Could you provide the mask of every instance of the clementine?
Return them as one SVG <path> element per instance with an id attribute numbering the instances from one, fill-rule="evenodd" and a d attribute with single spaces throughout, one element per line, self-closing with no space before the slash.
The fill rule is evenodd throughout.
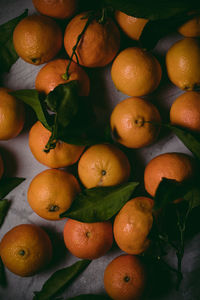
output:
<path id="1" fill-rule="evenodd" d="M 187 37 L 199 37 L 200 35 L 200 15 L 199 15 L 194 16 L 194 17 L 187 21 L 178 28 L 178 32 L 184 36 Z"/>

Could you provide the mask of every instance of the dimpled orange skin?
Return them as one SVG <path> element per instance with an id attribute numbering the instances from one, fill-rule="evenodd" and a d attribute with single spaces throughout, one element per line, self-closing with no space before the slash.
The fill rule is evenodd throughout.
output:
<path id="1" fill-rule="evenodd" d="M 99 144 L 89 147 L 84 153 L 81 157 L 78 164 L 78 174 L 80 179 L 82 183 L 86 188 L 90 188 L 98 186 L 112 186 L 120 184 L 128 181 L 130 174 L 130 164 L 126 156 L 120 149 L 113 145 L 103 144 Z"/>
<path id="2" fill-rule="evenodd" d="M 148 21 L 147 19 L 141 18 L 137 18 L 126 14 L 120 11 L 116 11 L 115 14 L 115 18 L 120 27 L 125 34 L 130 38 L 134 40 L 139 40 L 140 37 L 145 26 Z"/>
<path id="3" fill-rule="evenodd" d="M 186 92 L 177 98 L 173 103 L 170 110 L 170 120 L 172 124 L 181 126 L 189 129 L 195 131 L 200 132 L 200 93 L 192 91 L 190 92 Z"/>
<path id="4" fill-rule="evenodd" d="M 3 175 L 4 170 L 4 166 L 2 158 L 1 154 L 0 157 L 0 180 Z"/>
<path id="5" fill-rule="evenodd" d="M 139 258 L 139 257 L 132 255 L 120 255 L 111 261 L 107 266 L 104 272 L 104 286 L 106 291 L 111 298 L 115 300 L 138 300 L 142 298 L 145 289 L 146 281 L 146 272 L 144 267 Z"/>
<path id="6" fill-rule="evenodd" d="M 96 259 L 106 254 L 110 249 L 112 245 L 113 241 L 113 237 L 112 224 L 110 221 L 90 223 L 85 223 L 70 219 L 68 219 L 65 225 L 64 230 L 64 240 L 65 244 L 68 249 L 73 255 L 82 259 Z"/>
<path id="7" fill-rule="evenodd" d="M 11 95 L 9 94 L 10 90 L 6 88 L 0 88 L 0 140 L 7 140 L 16 137 L 22 130 L 24 125 L 25 119 L 25 111 L 24 106 L 22 102 Z"/>
<path id="8" fill-rule="evenodd" d="M 77 9 L 77 0 L 33 0 L 33 3 L 35 7 L 41 14 L 46 15 L 50 17 L 61 19 L 69 18 L 73 16 L 75 13 Z"/>
<path id="9" fill-rule="evenodd" d="M 73 80 L 78 80 L 79 84 L 79 95 L 82 96 L 87 96 L 89 95 L 90 87 L 90 82 L 89 78 L 87 74 L 80 66 L 73 62 L 72 61 L 69 70 L 69 75 L 70 75 L 68 80 L 63 79 L 62 77 L 66 72 L 67 67 L 69 62 L 69 60 L 61 59 L 57 59 L 47 63 L 38 73 L 35 82 L 35 86 L 38 91 L 41 92 L 45 93 L 46 95 L 54 89 L 57 85 L 62 84 L 69 82 Z"/>
<path id="10" fill-rule="evenodd" d="M 152 199 L 145 197 L 137 197 L 132 199 L 125 204 L 115 218 L 113 227 L 114 237 L 116 242 L 120 249 L 129 254 L 140 254 L 145 251 L 148 247 L 150 242 L 147 237 L 151 229 L 153 222 L 152 209 L 154 203 Z"/>
<path id="11" fill-rule="evenodd" d="M 173 179 L 179 182 L 184 182 L 182 181 L 188 180 L 192 178 L 194 174 L 194 165 L 191 157 L 185 154 L 181 153 L 177 153 L 167 153 L 161 154 L 152 159 L 147 165 L 145 169 L 144 176 L 144 183 L 146 191 L 153 197 L 154 197 L 159 184 L 163 177 L 164 178 Z"/>
<path id="12" fill-rule="evenodd" d="M 117 56 L 113 62 L 111 70 L 111 76 L 115 86 L 118 90 L 127 95 L 132 96 L 143 96 L 152 93 L 158 86 L 161 80 L 162 72 L 160 64 L 156 58 L 149 52 L 140 48 L 136 47 L 130 47 L 120 52 Z"/>
<path id="13" fill-rule="evenodd" d="M 112 19 L 108 18 L 104 24 L 101 24 L 94 20 L 92 22 L 88 27 L 83 36 L 77 48 L 76 53 L 78 57 L 79 64 L 88 67 L 103 67 L 108 64 L 113 60 L 117 53 L 119 49 L 120 45 L 120 34 L 119 30 L 116 25 Z M 66 28 L 64 36 L 64 45 L 66 52 L 70 57 L 72 53 L 72 49 L 76 43 L 77 39 L 79 35 L 82 31 L 88 19 L 81 19 L 88 13 L 84 12 L 74 17 L 69 23 Z M 74 55 L 73 59 L 76 63 L 76 58 Z"/>
<path id="14" fill-rule="evenodd" d="M 129 148 L 140 148 L 152 144 L 156 139 L 160 131 L 160 127 L 147 122 L 149 121 L 159 123 L 161 122 L 161 118 L 159 113 L 157 109 L 153 104 L 148 101 L 141 98 L 132 97 L 124 100 L 118 103 L 115 107 L 111 115 L 110 120 L 111 128 L 113 135 L 117 142 Z"/>
<path id="15" fill-rule="evenodd" d="M 183 24 L 178 28 L 178 32 L 184 36 L 187 37 L 199 37 L 200 35 L 200 15 L 197 15 Z"/>
<path id="16" fill-rule="evenodd" d="M 51 168 L 60 168 L 68 166 L 73 164 L 77 162 L 85 147 L 84 146 L 80 146 L 68 144 L 61 141 L 57 142 L 55 149 L 50 150 L 50 152 L 46 153 L 43 151 L 51 135 L 51 132 L 43 126 L 41 122 L 37 121 L 32 127 L 29 133 L 29 146 L 31 151 L 33 155 L 40 163 L 45 165 Z"/>
<path id="17" fill-rule="evenodd" d="M 168 51 L 166 57 L 166 64 L 168 76 L 172 83 L 178 87 L 183 90 L 191 91 L 200 86 L 200 68 L 198 67 L 200 64 L 200 43 L 198 39 L 192 38 L 184 38 L 173 45 Z"/>
<path id="18" fill-rule="evenodd" d="M 41 217 L 48 220 L 60 220 L 60 214 L 68 210 L 70 207 L 75 197 L 80 191 L 80 187 L 78 182 L 76 178 L 71 174 L 67 172 L 62 170 L 52 169 L 48 169 L 35 176 L 29 186 L 27 196 L 28 202 L 32 209 L 36 213 Z"/>
<path id="19" fill-rule="evenodd" d="M 14 47 L 17 53 L 22 59 L 31 64 L 38 65 L 42 64 L 54 58 L 61 49 L 62 45 L 63 38 L 61 29 L 54 20 L 46 16 L 33 15 L 25 18 L 19 22 L 15 29 L 13 33 L 13 39 Z"/>
<path id="20" fill-rule="evenodd" d="M 31 224 L 22 224 L 13 228 L 5 234 L 0 243 L 0 255 L 5 266 L 12 272 L 22 277 L 31 276 L 37 273 L 41 270 L 45 268 L 50 262 L 52 257 L 52 245 L 48 235 L 43 229 L 38 226 Z"/>

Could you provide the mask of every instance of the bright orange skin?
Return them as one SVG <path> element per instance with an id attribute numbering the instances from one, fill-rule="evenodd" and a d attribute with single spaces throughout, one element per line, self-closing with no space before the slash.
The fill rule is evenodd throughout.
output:
<path id="1" fill-rule="evenodd" d="M 16 137 L 22 130 L 24 125 L 25 119 L 25 111 L 23 103 L 19 100 L 9 94 L 10 90 L 6 88 L 0 88 L 0 140 L 7 140 Z"/>
<path id="2" fill-rule="evenodd" d="M 127 95 L 132 96 L 143 96 L 151 93 L 157 88 L 159 84 L 161 79 L 162 73 L 161 67 L 157 59 L 149 52 L 140 48 L 136 47 L 130 47 L 120 52 L 113 62 L 111 70 L 111 76 L 115 86 L 118 90 Z"/>
<path id="3" fill-rule="evenodd" d="M 69 209 L 75 197 L 80 191 L 80 187 L 78 182 L 76 178 L 71 174 L 65 171 L 54 169 L 48 169 L 35 176 L 29 186 L 28 190 L 27 197 L 29 204 L 35 213 L 36 213 L 41 217 L 48 220 L 60 220 L 59 215 Z"/>
<path id="4" fill-rule="evenodd" d="M 33 15 L 25 18 L 19 22 L 15 29 L 13 33 L 13 41 L 15 49 L 17 53 L 22 59 L 31 64 L 38 65 L 42 64 L 50 60 L 55 57 L 60 50 L 62 46 L 63 37 L 62 36 L 62 32 L 60 28 L 54 20 L 48 17 L 44 16 Z"/>
<path id="5" fill-rule="evenodd" d="M 200 132 L 200 93 L 191 91 L 192 92 L 187 92 L 178 97 L 173 103 L 170 110 L 170 120 L 172 124 L 181 126 L 189 129 L 195 131 Z"/>
<path id="6" fill-rule="evenodd" d="M 90 87 L 90 82 L 89 78 L 87 74 L 80 66 L 73 62 L 71 64 L 69 70 L 69 74 L 70 76 L 68 80 L 63 79 L 62 77 L 66 72 L 67 67 L 69 62 L 69 60 L 61 59 L 57 59 L 47 63 L 44 67 L 41 68 L 37 75 L 35 82 L 35 86 L 38 91 L 41 92 L 45 93 L 46 95 L 53 90 L 54 90 L 54 88 L 60 84 L 63 84 L 69 82 L 73 80 L 78 80 L 79 84 L 79 95 L 82 96 L 87 96 L 89 95 Z"/>
<path id="7" fill-rule="evenodd" d="M 120 11 L 116 11 L 115 14 L 115 18 L 118 24 L 124 33 L 130 38 L 134 40 L 139 40 L 140 37 L 145 26 L 148 21 L 147 19 L 141 18 L 137 18 L 126 14 Z"/>
<path id="8" fill-rule="evenodd" d="M 81 181 L 86 188 L 90 188 L 98 186 L 112 186 L 120 184 L 124 182 L 128 181 L 130 174 L 130 164 L 126 156 L 120 149 L 113 145 L 103 144 L 99 144 L 89 147 L 84 153 L 81 157 L 78 164 L 78 174 Z"/>
<path id="9" fill-rule="evenodd" d="M 200 61 L 200 40 L 193 38 L 184 38 L 173 45 L 168 51 L 166 57 L 166 64 L 168 76 L 172 83 L 181 89 L 187 91 L 191 91 L 200 86 L 200 67 L 199 69 Z"/>
<path id="10" fill-rule="evenodd" d="M 200 35 L 200 15 L 197 15 L 190 20 L 186 22 L 178 28 L 178 32 L 184 36 L 187 37 L 199 37 Z"/>
<path id="11" fill-rule="evenodd" d="M 80 146 L 68 144 L 61 141 L 57 142 L 55 149 L 50 150 L 50 152 L 46 153 L 43 151 L 52 133 L 44 127 L 38 120 L 32 127 L 29 133 L 29 146 L 31 151 L 34 156 L 40 163 L 45 165 L 51 168 L 60 168 L 68 166 L 76 163 L 83 151 L 85 147 L 84 146 Z"/>
<path id="12" fill-rule="evenodd" d="M 2 176 L 4 171 L 4 166 L 3 161 L 1 155 L 0 156 L 0 180 Z"/>
<path id="13" fill-rule="evenodd" d="M 146 191 L 152 196 L 154 197 L 159 184 L 162 178 L 173 179 L 179 182 L 183 182 L 183 181 L 191 179 L 194 174 L 194 165 L 191 157 L 185 154 L 181 153 L 166 153 L 159 155 L 152 159 L 147 165 L 145 169 L 144 176 L 144 182 Z"/>
<path id="14" fill-rule="evenodd" d="M 104 273 L 104 286 L 106 291 L 110 297 L 114 300 L 138 300 L 142 298 L 144 292 L 146 281 L 146 272 L 144 267 L 140 260 L 137 256 L 131 255 L 120 255 L 111 261 L 107 266 Z"/>
<path id="15" fill-rule="evenodd" d="M 113 241 L 112 223 L 110 221 L 91 223 L 85 223 L 70 219 L 68 219 L 65 225 L 64 230 L 64 240 L 65 244 L 68 249 L 73 255 L 82 259 L 96 259 L 106 254 L 110 249 L 112 245 Z"/>
<path id="16" fill-rule="evenodd" d="M 5 266 L 12 272 L 18 275 L 23 277 L 27 276 L 31 276 L 37 273 L 41 270 L 45 268 L 50 262 L 52 257 L 52 245 L 49 237 L 43 229 L 38 226 L 31 224 L 22 224 L 13 228 L 5 234 L 0 243 L 0 255 Z"/>
<path id="17" fill-rule="evenodd" d="M 152 210 L 154 203 L 152 199 L 145 197 L 137 197 L 132 199 L 125 204 L 115 218 L 114 223 L 113 229 L 114 235 L 115 240 L 121 250 L 122 250 L 129 254 L 140 254 L 148 248 L 150 240 L 147 237 L 151 229 L 153 223 Z"/>
<path id="18" fill-rule="evenodd" d="M 102 67 L 108 64 L 113 60 L 117 53 L 119 49 L 120 45 L 120 35 L 119 30 L 116 25 L 112 20 L 108 18 L 105 24 L 101 24 L 94 20 L 92 22 L 88 27 L 84 34 L 84 35 L 79 44 L 76 51 L 80 65 L 87 67 Z M 77 38 L 82 31 L 88 19 L 81 19 L 87 14 L 86 12 L 78 15 L 73 18 L 69 23 L 66 28 L 64 36 L 64 42 L 65 50 L 70 57 L 72 53 L 72 49 L 76 43 Z M 76 58 L 74 55 L 73 59 L 76 63 Z"/>
<path id="19" fill-rule="evenodd" d="M 152 144 L 156 139 L 158 135 L 160 130 L 159 126 L 148 122 L 148 121 L 158 123 L 158 124 L 162 121 L 158 110 L 153 104 L 148 101 L 141 98 L 132 97 L 124 100 L 118 103 L 115 107 L 111 115 L 110 120 L 111 127 L 113 135 L 117 142 L 129 148 L 140 148 Z"/>
<path id="20" fill-rule="evenodd" d="M 39 12 L 44 15 L 48 15 L 47 16 L 59 19 L 64 19 L 72 17 L 75 13 L 77 9 L 77 0 L 33 0 L 33 3 L 38 12 Z"/>

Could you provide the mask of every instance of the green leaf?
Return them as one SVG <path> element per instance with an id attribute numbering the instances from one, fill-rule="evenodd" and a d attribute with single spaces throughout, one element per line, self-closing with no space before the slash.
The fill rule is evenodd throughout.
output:
<path id="1" fill-rule="evenodd" d="M 66 268 L 61 269 L 55 272 L 44 284 L 41 291 L 39 292 L 34 292 L 35 294 L 33 300 L 48 300 L 50 299 L 63 289 L 77 277 L 81 272 L 85 270 L 90 263 L 92 261 L 88 260 L 81 260 Z"/>
<path id="2" fill-rule="evenodd" d="M 60 217 L 66 217 L 77 220 L 83 222 L 93 222 L 104 221 L 108 220 L 119 211 L 130 198 L 135 190 L 139 183 L 135 182 L 131 182 L 120 185 L 109 187 L 97 187 L 89 189 L 85 189 L 84 191 L 77 195 L 77 196 L 73 202 L 71 207 L 65 212 L 60 215 Z"/>
<path id="3" fill-rule="evenodd" d="M 7 194 L 20 184 L 25 180 L 25 178 L 11 177 L 9 178 L 2 178 L 0 181 L 0 199 L 4 198 Z"/>
<path id="4" fill-rule="evenodd" d="M 0 26 L 0 66 L 1 72 L 8 72 L 13 64 L 15 63 L 18 58 L 18 56 L 14 48 L 13 43 L 13 32 L 17 24 L 24 18 L 28 15 L 28 10 L 26 9 L 24 13 Z"/>
<path id="5" fill-rule="evenodd" d="M 199 184 L 195 186 L 194 186 L 184 195 L 184 199 L 190 203 L 190 208 L 193 209 L 199 206 L 200 206 L 200 185 Z"/>
<path id="6" fill-rule="evenodd" d="M 5 218 L 10 205 L 10 203 L 7 199 L 4 199 L 0 200 L 0 228 L 3 223 Z"/>
<path id="7" fill-rule="evenodd" d="M 84 294 L 82 295 L 81 295 L 74 297 L 65 299 L 68 300 L 107 300 L 111 299 L 111 298 L 105 295 L 101 295 L 89 294 Z"/>
<path id="8" fill-rule="evenodd" d="M 0 285 L 4 287 L 6 284 L 6 279 L 4 266 L 2 260 L 0 256 Z"/>

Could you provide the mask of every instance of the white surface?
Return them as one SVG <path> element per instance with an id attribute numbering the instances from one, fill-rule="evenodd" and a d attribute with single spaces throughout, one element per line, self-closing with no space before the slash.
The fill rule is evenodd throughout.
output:
<path id="1" fill-rule="evenodd" d="M 0 288 L 0 300 L 30 300 L 33 296 L 33 291 L 40 290 L 44 282 L 54 271 L 71 264 L 77 259 L 68 252 L 64 245 L 62 234 L 63 228 L 65 221 L 54 222 L 45 220 L 36 215 L 27 203 L 26 195 L 29 184 L 33 177 L 46 168 L 36 161 L 29 150 L 28 143 L 28 137 L 29 125 L 26 125 L 24 130 L 17 138 L 4 142 L 0 142 L 0 151 L 3 157 L 6 175 L 25 177 L 27 180 L 7 196 L 11 203 L 11 207 L 3 225 L 0 231 L 0 239 L 8 230 L 17 225 L 23 223 L 34 223 L 44 228 L 50 235 L 56 250 L 55 259 L 55 263 L 42 273 L 29 278 L 22 278 L 6 270 L 8 285 L 6 289 Z M 96 110 L 102 119 L 108 119 L 110 113 L 117 102 L 127 97 L 116 90 L 110 78 L 110 65 L 106 68 L 97 70 L 87 70 L 91 80 L 91 92 L 92 98 L 96 106 Z M 64 299 L 70 296 L 74 296 L 83 293 L 93 293 L 97 294 L 104 293 L 103 282 L 103 273 L 105 268 L 108 263 L 121 252 L 116 249 L 111 251 L 105 256 L 92 262 L 85 272 L 64 292 Z M 198 263 L 199 265 L 199 251 L 200 245 L 199 238 L 195 238 L 187 247 L 184 262 L 184 270 L 185 280 L 180 292 L 174 291 L 160 299 L 166 299 L 195 300 L 199 298 L 197 279 L 195 282 L 193 278 L 199 278 Z M 133 165 L 133 172 L 142 174 L 142 169 L 150 159 L 161 153 L 174 151 L 190 153 L 175 136 L 171 135 L 160 138 L 155 145 L 135 151 L 129 150 L 128 152 Z M 36 74 L 41 67 L 32 66 L 19 59 L 8 74 L 4 75 L 4 85 L 12 89 L 34 88 L 34 82 Z M 167 82 L 162 82 L 159 88 L 154 94 L 149 97 L 166 115 L 172 102 L 182 92 L 177 88 Z M 20 0 L 16 1 L 8 0 L 0 0 L 0 24 L 22 13 L 25 8 L 29 8 L 29 14 L 34 12 L 33 6 L 31 0 Z M 164 56 L 166 51 L 180 36 L 174 34 L 160 41 L 154 52 L 160 57 Z M 140 172 L 135 170 L 136 166 L 140 168 Z"/>

